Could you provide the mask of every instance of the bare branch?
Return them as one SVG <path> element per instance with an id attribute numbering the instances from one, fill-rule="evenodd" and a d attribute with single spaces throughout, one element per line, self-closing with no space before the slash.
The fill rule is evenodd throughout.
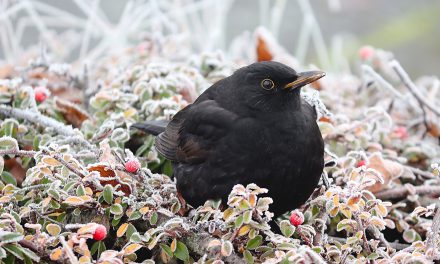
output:
<path id="1" fill-rule="evenodd" d="M 425 98 L 420 92 L 418 88 L 412 81 L 406 71 L 405 71 L 397 60 L 391 60 L 390 65 L 395 71 L 403 83 L 404 84 L 419 103 L 425 106 L 434 113 L 438 116 L 440 116 L 440 111 L 433 105 L 428 101 Z"/>
<path id="2" fill-rule="evenodd" d="M 406 197 L 409 193 L 408 189 L 404 186 L 400 187 L 379 192 L 375 194 L 376 197 L 383 200 L 391 199 L 395 199 L 402 198 Z M 440 197 L 440 186 L 414 186 L 414 191 L 415 189 L 416 194 L 423 195 L 427 194 L 432 195 L 439 195 Z"/>

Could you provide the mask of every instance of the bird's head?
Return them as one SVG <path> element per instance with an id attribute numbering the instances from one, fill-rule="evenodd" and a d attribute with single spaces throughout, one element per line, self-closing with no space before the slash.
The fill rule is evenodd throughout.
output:
<path id="1" fill-rule="evenodd" d="M 235 83 L 239 83 L 235 94 L 240 97 L 241 101 L 248 107 L 265 111 L 269 111 L 284 110 L 286 107 L 293 108 L 300 106 L 300 88 L 325 76 L 325 73 L 320 71 L 311 71 L 298 73 L 293 69 L 281 63 L 272 61 L 265 61 L 251 64 L 236 71 L 232 77 Z"/>

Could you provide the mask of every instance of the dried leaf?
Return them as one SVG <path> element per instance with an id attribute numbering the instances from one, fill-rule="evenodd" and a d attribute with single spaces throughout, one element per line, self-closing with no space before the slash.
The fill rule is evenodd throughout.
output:
<path id="1" fill-rule="evenodd" d="M 57 248 L 53 250 L 52 251 L 50 254 L 50 258 L 52 261 L 56 261 L 60 260 L 63 255 L 61 248 Z"/>
<path id="2" fill-rule="evenodd" d="M 57 236 L 59 235 L 61 231 L 61 227 L 56 224 L 51 224 L 53 223 L 49 224 L 46 227 L 47 232 L 52 236 Z"/>
<path id="3" fill-rule="evenodd" d="M 85 120 L 90 119 L 89 115 L 77 105 L 71 102 L 56 97 L 54 100 L 55 102 L 56 109 L 62 114 L 64 119 L 66 120 L 68 124 L 72 124 L 75 128 L 80 128 L 82 124 Z"/>
<path id="4" fill-rule="evenodd" d="M 124 223 L 118 228 L 117 233 L 117 237 L 122 237 L 125 233 L 128 227 L 128 223 Z"/>
<path id="5" fill-rule="evenodd" d="M 59 161 L 52 157 L 48 156 L 45 156 L 42 158 L 42 162 L 49 166 L 59 166 L 62 164 Z"/>
<path id="6" fill-rule="evenodd" d="M 367 189 L 374 193 L 375 193 L 387 188 L 389 183 L 403 174 L 404 170 L 403 166 L 399 163 L 390 160 L 384 159 L 382 157 L 378 152 L 369 157 L 369 161 L 368 168 L 371 168 L 379 172 L 383 176 L 384 182 L 383 184 L 377 182 L 372 186 L 368 187 Z"/>
<path id="7" fill-rule="evenodd" d="M 71 196 L 69 197 L 62 202 L 67 204 L 76 206 L 81 205 L 86 203 L 86 201 L 85 201 L 79 197 L 75 196 Z"/>
<path id="8" fill-rule="evenodd" d="M 131 254 L 135 252 L 141 248 L 142 246 L 142 245 L 135 243 L 133 244 L 132 244 L 124 248 L 125 255 Z"/>

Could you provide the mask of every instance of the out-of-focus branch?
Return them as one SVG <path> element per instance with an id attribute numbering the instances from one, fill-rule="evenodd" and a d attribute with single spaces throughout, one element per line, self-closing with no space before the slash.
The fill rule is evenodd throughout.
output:
<path id="1" fill-rule="evenodd" d="M 80 132 L 75 130 L 70 126 L 64 124 L 52 118 L 45 116 L 38 112 L 33 112 L 29 110 L 20 109 L 11 107 L 6 105 L 0 105 L 0 114 L 2 114 L 9 117 L 13 117 L 19 119 L 23 119 L 36 125 L 42 127 L 51 127 L 59 134 L 70 137 L 78 137 L 80 134 Z M 96 148 L 83 138 L 79 139 L 78 138 L 78 142 L 90 149 L 94 149 Z"/>
<path id="2" fill-rule="evenodd" d="M 405 86 L 415 98 L 419 103 L 426 107 L 438 116 L 440 116 L 440 110 L 438 109 L 428 101 L 425 98 L 420 92 L 416 85 L 413 83 L 406 71 L 405 71 L 397 60 L 391 60 L 390 65 L 394 70 L 397 74 Z"/>
<path id="3" fill-rule="evenodd" d="M 376 197 L 383 200 L 392 199 L 396 199 L 406 197 L 409 193 L 408 189 L 404 186 L 400 187 L 379 192 L 375 194 Z M 423 195 L 427 194 L 432 195 L 439 195 L 440 197 L 440 186 L 414 186 L 414 190 L 416 194 Z"/>

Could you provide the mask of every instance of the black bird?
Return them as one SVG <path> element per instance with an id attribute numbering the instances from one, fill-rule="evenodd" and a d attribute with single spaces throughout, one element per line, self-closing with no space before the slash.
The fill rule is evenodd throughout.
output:
<path id="1" fill-rule="evenodd" d="M 177 188 L 187 203 L 196 207 L 211 199 L 221 199 L 225 202 L 234 185 L 254 183 L 269 190 L 268 196 L 272 197 L 274 201 L 270 208 L 276 217 L 303 204 L 309 197 L 317 185 L 324 167 L 324 146 L 322 137 L 316 122 L 317 117 L 314 108 L 300 97 L 300 88 L 326 75 L 319 71 L 298 73 L 290 67 L 277 62 L 260 62 L 238 69 L 234 74 L 215 83 L 197 98 L 195 102 L 178 112 L 168 124 L 156 121 L 135 124 L 132 126 L 157 136 L 154 144 L 158 152 L 173 162 L 173 173 L 177 180 Z"/>

